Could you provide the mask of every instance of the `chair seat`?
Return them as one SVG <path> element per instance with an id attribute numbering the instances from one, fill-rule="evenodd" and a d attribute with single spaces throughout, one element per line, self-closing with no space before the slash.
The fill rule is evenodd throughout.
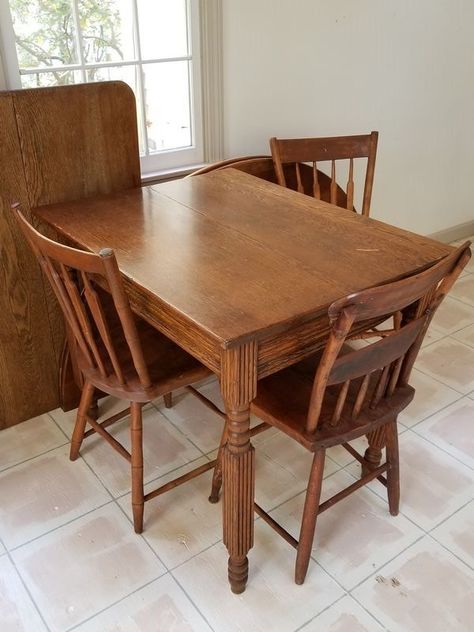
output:
<path id="1" fill-rule="evenodd" d="M 257 396 L 251 404 L 252 412 L 267 423 L 280 429 L 312 452 L 320 448 L 327 448 L 341 443 L 341 436 L 345 435 L 344 441 L 350 441 L 386 423 L 408 405 L 414 397 L 414 390 L 411 386 L 398 387 L 390 398 L 381 400 L 376 409 L 364 408 L 356 420 L 351 419 L 351 412 L 362 380 L 354 380 L 351 384 L 341 418 L 336 426 L 330 425 L 340 387 L 328 387 L 319 420 L 317 430 L 313 433 L 307 433 L 305 429 L 314 376 L 322 354 L 318 354 L 301 362 L 276 373 L 258 382 Z M 373 374 L 368 391 L 369 399 L 374 390 L 380 371 Z M 349 347 L 344 351 L 351 351 Z"/>
<path id="2" fill-rule="evenodd" d="M 100 295 L 102 305 L 107 314 L 107 320 L 116 352 L 127 384 L 127 397 L 131 401 L 146 402 L 178 388 L 191 384 L 212 375 L 210 370 L 164 335 L 141 318 L 135 317 L 135 321 L 145 360 L 152 384 L 147 390 L 143 388 L 136 373 L 130 351 L 110 295 L 103 290 L 96 288 Z M 124 388 L 113 374 L 112 368 L 108 359 L 104 364 L 108 374 L 106 379 L 95 369 L 84 368 L 83 372 L 86 378 L 92 382 L 96 388 L 113 396 L 124 397 Z M 103 345 L 98 339 L 97 344 L 101 352 Z M 109 356 L 105 353 L 101 353 L 103 359 Z M 78 350 L 79 362 L 82 354 Z"/>

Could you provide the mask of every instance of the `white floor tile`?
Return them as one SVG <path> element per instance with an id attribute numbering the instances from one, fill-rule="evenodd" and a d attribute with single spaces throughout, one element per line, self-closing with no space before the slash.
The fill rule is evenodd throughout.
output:
<path id="1" fill-rule="evenodd" d="M 143 539 L 135 534 L 130 524 L 118 507 L 112 503 L 85 516 L 16 550 L 13 555 L 17 567 L 51 630 L 55 631 L 64 630 L 81 622 L 163 574 L 165 570 Z"/>
<path id="2" fill-rule="evenodd" d="M 111 416 L 127 408 L 130 403 L 114 397 L 108 396 L 99 400 L 99 421 Z M 77 413 L 77 408 L 66 412 L 59 408 L 49 413 L 65 434 L 70 438 L 75 424 Z M 150 408 L 152 404 L 147 404 L 144 409 Z"/>
<path id="3" fill-rule="evenodd" d="M 367 489 L 361 489 L 329 509 L 318 517 L 312 557 L 348 591 L 371 574 L 387 560 L 395 556 L 422 535 L 422 531 L 402 515 L 394 517 L 390 515 L 387 502 Z M 303 510 L 305 493 L 301 493 L 270 514 L 294 536 L 298 538 Z M 354 478 L 342 470 L 327 478 L 323 483 L 322 502 L 354 482 Z M 319 572 L 319 568 L 313 563 L 309 566 L 308 575 Z"/>
<path id="4" fill-rule="evenodd" d="M 474 401 L 468 397 L 464 397 L 416 426 L 415 432 L 421 435 L 464 463 L 474 469 Z"/>
<path id="5" fill-rule="evenodd" d="M 75 629 L 79 632 L 208 632 L 212 630 L 173 578 L 167 574 L 131 595 Z"/>
<path id="6" fill-rule="evenodd" d="M 474 610 L 472 606 L 474 595 L 474 574 L 469 568 L 435 542 L 426 536 L 381 569 L 353 592 L 355 598 L 392 632 L 445 632 L 451 630 L 458 632 L 471 632 L 474 628 Z"/>
<path id="7" fill-rule="evenodd" d="M 259 436 L 255 445 L 256 461 L 256 501 L 267 511 L 282 503 L 306 488 L 313 459 L 313 454 L 282 432 L 271 433 L 267 432 Z M 328 476 L 338 469 L 338 465 L 328 457 L 325 462 L 324 476 Z"/>
<path id="8" fill-rule="evenodd" d="M 344 591 L 320 568 L 309 576 L 301 587 L 293 582 L 295 551 L 265 524 L 260 520 L 255 523 L 255 545 L 250 554 L 250 571 L 247 589 L 242 595 L 235 595 L 230 592 L 227 579 L 227 554 L 224 545 L 220 543 L 203 552 L 172 572 L 209 622 L 213 629 L 221 631 L 284 632 L 295 630 L 342 596 Z"/>
<path id="9" fill-rule="evenodd" d="M 6 429 L 2 431 L 0 445 L 0 471 L 65 444 L 67 440 L 64 435 L 58 428 L 49 415 L 45 414 L 34 418 Z"/>
<path id="10" fill-rule="evenodd" d="M 471 392 L 474 388 L 474 348 L 468 346 L 451 338 L 445 338 L 436 342 L 421 350 L 416 363 L 416 368 L 439 381 L 463 394 Z"/>
<path id="11" fill-rule="evenodd" d="M 460 393 L 429 376 L 413 368 L 409 383 L 414 387 L 416 392 L 414 399 L 410 404 L 398 417 L 399 421 L 408 427 L 412 427 L 424 419 L 457 400 L 461 397 Z"/>
<path id="12" fill-rule="evenodd" d="M 474 567 L 474 500 L 469 503 L 431 532 L 432 536 L 456 555 L 472 567 Z"/>
<path id="13" fill-rule="evenodd" d="M 153 407 L 143 410 L 144 480 L 148 481 L 158 477 L 197 458 L 202 456 L 201 452 L 194 446 L 158 411 Z M 131 488 L 130 469 L 129 463 L 119 454 L 100 436 L 92 436 L 84 441 L 80 454 L 97 475 L 114 497 L 127 493 Z M 110 433 L 130 451 L 130 431 L 128 417 L 109 428 Z"/>
<path id="14" fill-rule="evenodd" d="M 319 615 L 309 623 L 301 628 L 301 632 L 383 632 L 384 628 L 369 614 L 350 596 L 347 595 Z"/>
<path id="15" fill-rule="evenodd" d="M 452 335 L 452 339 L 453 338 L 469 346 L 474 347 L 474 324 L 467 327 L 458 331 Z"/>
<path id="16" fill-rule="evenodd" d="M 429 530 L 435 527 L 460 508 L 472 498 L 474 486 L 474 474 L 472 470 L 421 437 L 409 430 L 400 437 L 400 476 L 401 480 L 400 511 L 422 529 Z M 370 488 L 379 495 L 384 496 L 384 489 L 372 481 Z"/>
<path id="17" fill-rule="evenodd" d="M 469 305 L 474 307 L 474 276 L 470 274 L 458 279 L 456 283 L 450 292 L 450 296 L 451 296 Z"/>
<path id="18" fill-rule="evenodd" d="M 0 557 L 0 629 L 4 632 L 42 632 L 47 630 L 38 613 L 13 565 L 7 556 Z"/>
<path id="19" fill-rule="evenodd" d="M 143 536 L 163 561 L 167 568 L 173 568 L 222 539 L 222 503 L 210 504 L 208 498 L 211 486 L 212 470 L 202 475 L 146 503 Z M 193 468 L 208 461 L 204 458 L 194 462 L 192 467 L 184 467 L 146 486 L 146 493 Z M 118 501 L 130 517 L 131 515 L 130 496 L 128 495 Z"/>
<path id="20" fill-rule="evenodd" d="M 160 406 L 160 412 L 164 415 L 188 438 L 203 452 L 206 453 L 211 451 L 218 447 L 224 427 L 224 421 L 219 415 L 208 408 L 205 405 L 189 392 L 184 392 L 174 396 L 172 408 L 167 409 Z M 217 384 L 213 383 L 200 389 L 202 393 L 211 399 L 211 394 L 214 394 L 213 400 L 219 399 L 215 395 L 216 385 Z"/>
<path id="21" fill-rule="evenodd" d="M 0 536 L 8 549 L 12 549 L 61 525 L 109 501 L 110 496 L 84 462 L 80 459 L 74 462 L 69 461 L 69 446 L 63 446 L 31 460 L 13 467 L 0 473 Z"/>
<path id="22" fill-rule="evenodd" d="M 453 291 L 449 296 L 445 298 L 435 314 L 430 328 L 443 335 L 448 335 L 462 328 L 474 323 L 474 307 L 452 297 Z M 461 279 L 456 285 L 460 284 L 465 280 Z"/>

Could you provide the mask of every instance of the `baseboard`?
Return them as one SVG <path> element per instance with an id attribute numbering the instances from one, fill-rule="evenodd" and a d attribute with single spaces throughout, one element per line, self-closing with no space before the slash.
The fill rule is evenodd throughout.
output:
<path id="1" fill-rule="evenodd" d="M 435 239 L 444 243 L 452 243 L 450 242 L 461 240 L 470 236 L 474 235 L 474 220 L 473 220 L 433 233 L 428 235 L 428 237 Z"/>

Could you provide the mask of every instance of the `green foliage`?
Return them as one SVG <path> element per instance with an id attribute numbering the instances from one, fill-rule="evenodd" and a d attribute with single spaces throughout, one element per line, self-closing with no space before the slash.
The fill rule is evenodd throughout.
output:
<path id="1" fill-rule="evenodd" d="M 78 5 L 79 34 L 77 33 L 72 0 L 9 0 L 11 9 L 20 68 L 47 68 L 80 63 L 79 42 L 80 36 L 85 63 L 91 63 L 112 61 L 123 59 L 121 48 L 121 20 L 119 11 L 114 0 L 79 0 Z M 46 75 L 23 75 L 24 79 L 31 78 L 24 83 L 36 85 L 45 85 L 74 83 L 74 71 L 56 70 Z M 94 80 L 96 69 L 89 69 L 87 80 Z"/>

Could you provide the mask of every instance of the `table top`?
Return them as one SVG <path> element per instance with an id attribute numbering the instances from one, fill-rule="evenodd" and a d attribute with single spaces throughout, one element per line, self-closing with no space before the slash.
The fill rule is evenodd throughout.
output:
<path id="1" fill-rule="evenodd" d="M 95 253 L 107 246 L 114 249 L 122 273 L 131 284 L 181 316 L 225 346 L 242 339 L 261 335 L 325 311 L 331 302 L 349 293 L 399 278 L 423 269 L 452 251 L 449 246 L 311 198 L 230 168 L 175 181 L 123 191 L 110 195 L 39 207 L 34 212 L 75 245 Z"/>

